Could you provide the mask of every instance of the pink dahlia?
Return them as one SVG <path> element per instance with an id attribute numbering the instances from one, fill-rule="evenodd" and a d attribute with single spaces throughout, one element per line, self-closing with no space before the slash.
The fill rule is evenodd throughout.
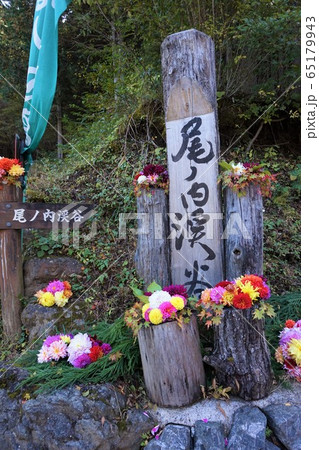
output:
<path id="1" fill-rule="evenodd" d="M 102 350 L 104 355 L 106 355 L 112 351 L 112 349 L 111 345 L 107 343 L 103 343 L 101 346 Z"/>
<path id="2" fill-rule="evenodd" d="M 216 304 L 220 304 L 224 293 L 227 290 L 223 287 L 219 286 L 216 287 L 211 289 L 210 292 L 210 297 L 212 302 Z"/>
<path id="3" fill-rule="evenodd" d="M 280 333 L 280 342 L 279 340 L 280 346 L 283 346 L 288 343 L 291 339 L 295 339 L 300 340 L 301 338 L 301 334 L 300 329 L 296 328 L 296 326 L 290 329 L 288 328 L 286 328 Z"/>
<path id="4" fill-rule="evenodd" d="M 163 302 L 159 307 L 159 308 L 162 313 L 164 321 L 171 318 L 173 314 L 177 312 L 177 309 L 169 302 Z"/>
<path id="5" fill-rule="evenodd" d="M 44 344 L 42 344 L 48 347 L 54 342 L 57 341 L 61 340 L 61 339 L 60 335 L 56 335 L 52 336 L 48 336 L 44 341 Z"/>
<path id="6" fill-rule="evenodd" d="M 67 344 L 66 344 L 61 340 L 52 342 L 49 348 L 49 354 L 52 359 L 56 361 L 57 361 L 61 358 L 62 358 L 66 357 L 67 353 Z"/>
<path id="7" fill-rule="evenodd" d="M 79 356 L 72 362 L 70 363 L 76 368 L 83 368 L 90 364 L 92 362 L 89 355 L 85 353 Z"/>
<path id="8" fill-rule="evenodd" d="M 64 283 L 58 280 L 54 280 L 49 283 L 46 289 L 48 290 L 46 291 L 53 293 L 51 294 L 55 294 L 57 292 L 64 291 L 65 288 Z"/>

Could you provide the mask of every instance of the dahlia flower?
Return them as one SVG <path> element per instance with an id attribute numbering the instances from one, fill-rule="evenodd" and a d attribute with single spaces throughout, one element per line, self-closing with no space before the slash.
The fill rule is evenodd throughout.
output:
<path id="1" fill-rule="evenodd" d="M 50 282 L 47 287 L 47 291 L 52 293 L 53 294 L 54 294 L 59 291 L 64 291 L 65 288 L 64 283 L 58 280 L 53 280 L 55 281 Z"/>
<path id="2" fill-rule="evenodd" d="M 172 298 L 171 296 L 170 303 L 178 310 L 182 310 L 184 308 L 185 304 L 184 298 L 180 296 L 173 296 Z"/>
<path id="3" fill-rule="evenodd" d="M 158 308 L 160 304 L 164 302 L 168 302 L 171 300 L 171 296 L 168 292 L 164 291 L 155 291 L 149 298 L 150 309 Z"/>
<path id="4" fill-rule="evenodd" d="M 48 362 L 52 359 L 51 358 L 49 349 L 50 348 L 44 345 L 43 345 L 38 354 L 37 359 L 38 363 L 43 363 Z"/>
<path id="5" fill-rule="evenodd" d="M 49 348 L 49 353 L 50 357 L 54 360 L 57 361 L 61 358 L 65 358 L 63 357 L 67 356 L 67 344 L 61 340 L 56 341 L 52 342 Z"/>
<path id="6" fill-rule="evenodd" d="M 160 310 L 162 314 L 163 318 L 164 321 L 171 318 L 173 314 L 177 312 L 177 310 L 175 306 L 170 302 L 163 302 L 159 307 Z M 172 299 L 174 298 L 173 296 Z"/>
<path id="7" fill-rule="evenodd" d="M 77 333 L 71 341 L 68 347 L 68 353 L 69 357 L 68 360 L 72 365 L 76 358 L 83 354 L 85 354 L 89 353 L 92 346 L 92 342 L 90 338 L 87 333 L 83 334 L 81 333 Z"/>
<path id="8" fill-rule="evenodd" d="M 220 304 L 224 293 L 226 292 L 225 288 L 218 286 L 219 287 L 212 288 L 210 291 L 210 299 L 213 303 L 218 304 Z"/>
<path id="9" fill-rule="evenodd" d="M 168 292 L 171 296 L 178 295 L 180 295 L 186 298 L 187 298 L 188 294 L 187 295 L 187 290 L 184 285 L 171 285 L 164 287 L 162 290 Z"/>
<path id="10" fill-rule="evenodd" d="M 50 292 L 45 292 L 39 299 L 39 303 L 43 306 L 50 307 L 54 305 L 55 304 L 55 300 L 54 295 Z"/>
<path id="11" fill-rule="evenodd" d="M 25 170 L 20 164 L 13 164 L 8 172 L 10 176 L 22 176 L 24 174 Z"/>
<path id="12" fill-rule="evenodd" d="M 156 325 L 162 323 L 163 321 L 163 316 L 161 310 L 157 308 L 153 309 L 149 312 L 149 319 L 151 323 Z"/>
<path id="13" fill-rule="evenodd" d="M 72 361 L 70 361 L 72 365 L 76 368 L 83 368 L 90 364 L 92 362 L 89 355 L 85 353 L 83 353 L 77 357 Z"/>

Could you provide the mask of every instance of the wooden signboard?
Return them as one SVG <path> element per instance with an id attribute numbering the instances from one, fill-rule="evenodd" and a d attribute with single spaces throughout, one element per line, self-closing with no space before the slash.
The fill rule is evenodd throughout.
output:
<path id="1" fill-rule="evenodd" d="M 65 225 L 71 228 L 74 226 L 81 226 L 86 222 L 91 215 L 94 205 L 80 203 L 68 204 L 25 203 L 19 202 L 6 202 L 0 204 L 0 229 L 50 229 Z"/>
<path id="2" fill-rule="evenodd" d="M 213 286 L 224 278 L 223 267 L 222 217 L 220 188 L 217 184 L 219 151 L 219 142 L 214 61 L 214 46 L 210 37 L 196 30 L 190 30 L 168 36 L 162 44 L 162 63 L 167 140 L 168 164 L 170 179 L 170 193 L 169 197 L 172 283 L 183 284 L 188 288 L 189 295 L 198 295 L 203 289 Z"/>

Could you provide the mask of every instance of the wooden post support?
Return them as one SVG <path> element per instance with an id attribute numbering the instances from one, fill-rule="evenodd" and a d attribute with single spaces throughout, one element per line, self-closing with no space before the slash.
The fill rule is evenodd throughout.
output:
<path id="1" fill-rule="evenodd" d="M 193 29 L 168 36 L 162 44 L 162 69 L 167 141 L 168 163 L 170 182 L 169 206 L 171 226 L 170 230 L 171 248 L 172 280 L 174 284 L 184 284 L 188 289 L 189 295 L 198 294 L 207 287 L 211 287 L 223 279 L 223 262 L 222 221 L 220 191 L 217 182 L 218 171 L 219 141 L 216 92 L 214 44 L 210 37 L 199 31 Z"/>
<path id="2" fill-rule="evenodd" d="M 150 399 L 159 406 L 170 407 L 179 407 L 188 405 L 200 399 L 201 397 L 201 385 L 205 386 L 205 376 L 199 342 L 199 335 L 197 326 L 196 317 L 192 316 L 190 322 L 186 324 L 181 328 L 176 321 L 168 322 L 163 324 L 140 329 L 138 336 L 139 345 L 143 368 L 144 378 L 147 392 Z"/>
<path id="3" fill-rule="evenodd" d="M 138 223 L 139 223 L 138 231 L 137 248 L 135 258 L 136 269 L 138 274 L 144 281 L 145 288 L 154 280 L 162 286 L 170 285 L 169 247 L 167 239 L 168 233 L 168 206 L 167 197 L 163 189 L 155 189 L 151 195 L 145 191 L 137 198 Z"/>
<path id="4" fill-rule="evenodd" d="M 254 308 L 241 311 L 234 308 L 225 308 L 220 325 L 213 326 L 214 338 L 214 346 L 212 355 L 204 357 L 204 361 L 215 368 L 217 382 L 225 387 L 231 385 L 233 394 L 237 395 L 246 400 L 257 400 L 268 395 L 272 386 L 273 377 L 272 373 L 269 350 L 264 332 L 264 320 L 253 319 Z M 247 196 L 239 198 L 237 194 L 227 188 L 225 194 L 226 202 L 226 225 L 224 234 L 226 239 L 226 279 L 230 281 L 244 274 L 262 274 L 263 258 L 263 213 L 262 198 L 257 186 L 251 185 L 247 188 Z"/>
<path id="5" fill-rule="evenodd" d="M 225 218 L 226 224 L 224 233 L 225 237 L 226 269 L 226 279 L 231 280 L 239 276 L 246 274 L 257 274 L 261 275 L 263 272 L 263 201 L 257 185 L 250 184 L 246 190 L 246 196 L 240 197 L 229 188 L 225 188 Z"/>
<path id="6" fill-rule="evenodd" d="M 21 231 L 13 229 L 11 230 L 0 230 L 0 279 L 1 297 L 2 313 L 3 331 L 5 336 L 9 338 L 16 338 L 21 332 L 21 321 L 20 316 L 21 308 L 20 299 L 23 295 L 24 290 L 23 285 L 22 257 L 21 240 Z M 22 198 L 22 189 L 12 185 L 2 185 L 2 189 L 0 189 L 0 203 L 4 203 L 4 205 L 10 207 L 11 202 L 21 202 Z"/>

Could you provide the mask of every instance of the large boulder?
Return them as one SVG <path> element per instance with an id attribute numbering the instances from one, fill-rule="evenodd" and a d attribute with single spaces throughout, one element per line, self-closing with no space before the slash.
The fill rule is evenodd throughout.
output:
<path id="1" fill-rule="evenodd" d="M 24 265 L 24 279 L 25 297 L 32 297 L 39 290 L 47 285 L 51 280 L 58 279 L 68 279 L 72 274 L 80 275 L 82 272 L 82 265 L 75 259 L 68 257 L 57 257 L 55 258 L 34 258 L 26 261 Z"/>
<path id="2" fill-rule="evenodd" d="M 228 441 L 227 450 L 264 450 L 266 442 L 266 430 L 267 420 L 264 414 L 256 407 L 245 406 L 236 410 L 233 418 L 233 422 Z"/>
<path id="3" fill-rule="evenodd" d="M 267 417 L 269 426 L 279 441 L 289 450 L 301 450 L 301 408 L 295 405 L 283 404 L 274 404 L 263 408 L 263 412 Z"/>
<path id="4" fill-rule="evenodd" d="M 85 330 L 85 313 L 79 304 L 71 299 L 65 308 L 60 308 L 56 306 L 50 307 L 45 307 L 32 300 L 23 310 L 21 316 L 21 320 L 29 335 L 29 341 L 31 342 L 39 338 L 44 338 L 51 334 L 55 334 L 59 332 L 64 332 L 68 333 L 72 330 Z"/>

